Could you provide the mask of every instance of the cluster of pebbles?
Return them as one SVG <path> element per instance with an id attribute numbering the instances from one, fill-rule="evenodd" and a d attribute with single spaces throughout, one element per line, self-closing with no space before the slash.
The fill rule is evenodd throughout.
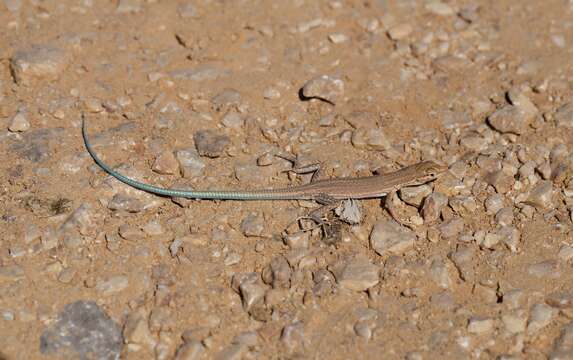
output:
<path id="1" fill-rule="evenodd" d="M 112 78 L 101 83 L 99 93 L 77 82 L 78 76 L 118 71 L 107 63 L 97 63 L 94 49 L 110 40 L 92 32 L 71 32 L 55 41 L 13 48 L 4 78 L 0 78 L 0 146 L 3 156 L 0 263 L 0 355 L 27 357 L 26 351 L 103 359 L 125 356 L 152 356 L 157 359 L 225 359 L 286 357 L 347 358 L 381 356 L 414 360 L 431 357 L 520 359 L 527 358 L 573 359 L 573 156 L 573 101 L 570 78 L 562 73 L 538 76 L 542 63 L 510 56 L 501 46 L 499 20 L 486 5 L 436 1 L 414 2 L 367 11 L 350 1 L 330 1 L 305 20 L 289 17 L 279 25 L 253 18 L 241 24 L 247 38 L 228 33 L 225 39 L 243 44 L 245 52 L 258 48 L 255 62 L 233 58 L 211 63 L 205 49 L 216 42 L 177 26 L 177 22 L 202 22 L 218 4 L 165 4 L 153 1 L 119 0 L 109 17 L 153 18 L 162 5 L 174 11 L 175 25 L 162 24 L 159 29 L 170 33 L 180 50 L 166 51 L 153 40 L 138 56 L 128 56 L 146 79 L 126 80 L 129 89 L 117 96 Z M 361 176 L 387 172 L 425 159 L 448 164 L 449 171 L 432 183 L 399 189 L 381 200 L 346 203 L 330 215 L 331 223 L 310 231 L 292 231 L 288 225 L 316 205 L 308 202 L 222 202 L 160 197 L 133 189 L 100 171 L 81 145 L 79 114 L 86 113 L 92 144 L 104 160 L 124 175 L 160 186 L 182 189 L 258 189 L 300 183 L 309 179 L 290 172 L 293 164 L 283 158 L 285 153 L 295 153 L 297 166 L 323 161 L 329 176 Z M 419 90 L 423 97 L 442 87 L 460 91 L 426 112 L 428 122 L 416 126 L 397 111 L 381 110 L 375 103 L 387 90 L 395 93 L 393 100 L 416 107 L 404 89 L 419 83 L 436 86 Z M 564 50 L 567 39 L 558 21 L 552 19 L 546 47 Z M 71 15 L 103 10 L 89 0 L 68 8 Z M 63 5 L 29 18 L 29 26 L 66 11 Z M 510 4 L 509 14 L 532 15 L 534 5 Z M 12 17 L 27 7 L 18 0 L 4 1 Z M 232 86 L 222 86 L 246 66 L 248 74 Z M 170 66 L 180 58 L 205 60 L 186 67 Z M 121 54 L 132 45 L 116 33 L 117 48 Z M 329 59 L 323 66 L 301 66 L 301 60 Z M 358 80 L 347 74 L 371 71 L 373 67 L 381 72 Z M 493 85 L 475 88 L 470 83 L 494 76 Z M 13 19 L 6 24 L 15 33 L 23 24 Z M 561 4 L 564 14 L 573 14 L 573 3 Z M 295 1 L 291 8 L 301 12 L 304 1 Z M 297 46 L 276 45 L 296 38 Z M 129 34 L 128 24 L 114 23 Z M 141 80 L 146 89 L 130 84 Z M 78 66 L 78 57 L 91 65 Z"/>

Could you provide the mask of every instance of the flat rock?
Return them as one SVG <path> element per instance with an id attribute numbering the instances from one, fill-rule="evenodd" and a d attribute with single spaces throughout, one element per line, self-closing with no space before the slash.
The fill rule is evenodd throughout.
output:
<path id="1" fill-rule="evenodd" d="M 371 287 L 379 283 L 379 268 L 366 259 L 353 259 L 348 261 L 342 261 L 336 264 L 333 268 L 333 272 L 337 281 L 340 286 L 350 290 L 359 291 L 364 291 Z"/>
<path id="2" fill-rule="evenodd" d="M 573 102 L 569 102 L 557 109 L 554 115 L 554 118 L 556 122 L 557 126 L 569 128 L 573 128 Z"/>
<path id="3" fill-rule="evenodd" d="M 543 328 L 549 325 L 553 319 L 557 316 L 558 310 L 548 305 L 542 303 L 533 305 L 530 316 L 527 326 L 527 332 L 530 334 L 536 333 Z"/>
<path id="4" fill-rule="evenodd" d="M 116 323 L 92 301 L 79 301 L 66 305 L 55 321 L 42 334 L 40 338 L 40 353 L 48 355 L 57 355 L 67 357 L 73 354 L 73 358 L 90 359 L 119 359 L 123 344 L 123 340 L 120 326 Z"/>
<path id="5" fill-rule="evenodd" d="M 370 235 L 370 246 L 380 255 L 384 255 L 389 254 L 400 255 L 412 248 L 416 239 L 416 236 L 414 232 L 402 226 L 395 221 L 391 220 L 384 220 L 376 223 Z"/>
<path id="6" fill-rule="evenodd" d="M 441 212 L 448 203 L 448 198 L 445 194 L 438 192 L 434 192 L 425 198 L 422 208 L 421 212 L 425 222 L 430 223 L 437 221 L 439 219 Z"/>
<path id="7" fill-rule="evenodd" d="M 175 152 L 175 156 L 178 162 L 180 168 L 181 174 L 184 178 L 191 178 L 199 176 L 203 174 L 206 165 L 199 155 L 196 149 L 191 148 L 189 149 L 180 149 Z"/>
<path id="8" fill-rule="evenodd" d="M 28 84 L 34 80 L 55 80 L 65 70 L 68 65 L 70 58 L 65 51 L 56 47 L 41 45 L 43 46 L 36 46 L 16 51 L 11 59 L 10 63 L 11 71 L 17 84 Z"/>
<path id="9" fill-rule="evenodd" d="M 195 68 L 189 69 L 182 69 L 173 71 L 169 73 L 173 78 L 178 79 L 195 81 L 199 81 L 214 80 L 221 77 L 228 76 L 231 74 L 231 71 L 213 64 L 203 64 Z"/>
<path id="10" fill-rule="evenodd" d="M 467 329 L 469 333 L 477 334 L 479 335 L 489 333 L 493 331 L 494 327 L 494 323 L 493 319 L 476 317 L 469 320 Z"/>
<path id="11" fill-rule="evenodd" d="M 14 132 L 22 132 L 27 131 L 30 127 L 30 123 L 27 118 L 25 114 L 21 112 L 18 112 L 11 120 L 8 126 L 9 131 Z"/>
<path id="12" fill-rule="evenodd" d="M 160 174 L 168 175 L 179 174 L 179 164 L 173 152 L 169 151 L 164 151 L 157 156 L 152 166 L 152 170 Z"/>
<path id="13" fill-rule="evenodd" d="M 387 32 L 388 37 L 393 40 L 400 40 L 404 39 L 410 35 L 413 31 L 413 27 L 410 24 L 406 23 L 401 23 L 403 24 L 398 24 L 390 28 Z"/>
<path id="14" fill-rule="evenodd" d="M 327 101 L 328 102 L 334 104 L 344 96 L 344 82 L 339 78 L 327 75 L 322 75 L 311 79 L 304 84 L 301 90 L 301 94 L 306 98 L 314 98 Z"/>
<path id="15" fill-rule="evenodd" d="M 199 155 L 211 158 L 216 158 L 222 156 L 229 145 L 230 144 L 230 140 L 227 136 L 219 134 L 212 130 L 200 130 L 195 133 L 193 138 L 195 142 L 196 148 Z"/>
<path id="16" fill-rule="evenodd" d="M 541 181 L 535 185 L 525 203 L 533 206 L 539 209 L 550 209 L 554 207 L 553 200 L 553 196 L 554 192 L 553 185 L 551 181 Z"/>
<path id="17" fill-rule="evenodd" d="M 495 111 L 495 112 L 488 117 L 488 123 L 496 130 L 502 133 L 511 133 L 519 135 L 527 131 L 533 118 L 531 115 L 518 106 L 507 105 Z"/>
<path id="18" fill-rule="evenodd" d="M 406 203 L 413 206 L 417 207 L 421 206 L 425 198 L 432 193 L 432 188 L 428 185 L 422 185 L 418 186 L 414 186 L 404 187 L 399 190 L 399 194 L 401 199 Z"/>

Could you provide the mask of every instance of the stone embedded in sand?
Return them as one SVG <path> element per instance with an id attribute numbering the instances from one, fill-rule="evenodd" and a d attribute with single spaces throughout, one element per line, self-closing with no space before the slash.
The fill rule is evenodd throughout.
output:
<path id="1" fill-rule="evenodd" d="M 540 181 L 532 190 L 529 196 L 526 201 L 526 203 L 540 209 L 549 209 L 553 207 L 553 195 L 554 191 L 552 181 Z"/>
<path id="2" fill-rule="evenodd" d="M 157 156 L 152 166 L 152 170 L 160 174 L 168 175 L 179 174 L 179 165 L 178 161 L 173 152 L 169 151 L 165 151 Z"/>
<path id="3" fill-rule="evenodd" d="M 366 259 L 354 259 L 349 261 L 342 261 L 335 265 L 333 269 L 333 272 L 337 281 L 341 286 L 350 290 L 359 291 L 364 291 L 371 287 L 376 285 L 379 281 L 379 269 L 377 265 L 372 264 Z"/>
<path id="4" fill-rule="evenodd" d="M 34 80 L 55 80 L 65 70 L 68 65 L 70 58 L 66 52 L 58 48 L 49 46 L 32 46 L 32 47 L 16 51 L 10 62 L 11 71 L 17 84 L 28 84 Z"/>
<path id="5" fill-rule="evenodd" d="M 370 236 L 370 246 L 380 255 L 392 254 L 399 255 L 412 248 L 416 239 L 414 232 L 402 226 L 395 221 L 391 220 L 383 220 L 375 224 Z"/>
<path id="6" fill-rule="evenodd" d="M 395 40 L 401 40 L 407 37 L 413 32 L 413 28 L 411 25 L 406 23 L 404 23 L 396 25 L 389 29 L 387 33 L 390 39 Z"/>
<path id="7" fill-rule="evenodd" d="M 321 75 L 310 80 L 305 83 L 301 90 L 302 95 L 307 98 L 315 98 L 324 100 L 334 104 L 344 96 L 344 82 L 339 78 L 327 75 Z"/>
<path id="8" fill-rule="evenodd" d="M 488 117 L 488 123 L 496 130 L 502 133 L 513 133 L 518 135 L 524 133 L 528 128 L 532 118 L 525 113 L 522 109 L 511 105 L 507 105 L 495 111 L 495 112 Z"/>
<path id="9" fill-rule="evenodd" d="M 222 156 L 230 143 L 230 139 L 225 135 L 219 135 L 216 131 L 210 130 L 198 130 L 194 135 L 194 139 L 197 151 L 198 151 L 199 155 L 214 158 Z"/>
<path id="10" fill-rule="evenodd" d="M 24 113 L 18 112 L 11 120 L 8 126 L 8 130 L 12 132 L 23 132 L 29 130 L 30 127 L 30 123 Z"/>
<path id="11" fill-rule="evenodd" d="M 469 333 L 476 334 L 480 335 L 492 332 L 494 329 L 494 323 L 493 319 L 488 318 L 474 317 L 469 320 L 467 329 Z"/>
<path id="12" fill-rule="evenodd" d="M 110 359 L 119 358 L 124 340 L 121 333 L 121 327 L 93 301 L 77 301 L 66 305 L 55 321 L 49 324 L 40 337 L 40 352 L 58 358 L 71 358 Z"/>
<path id="13" fill-rule="evenodd" d="M 421 213 L 426 223 L 430 223 L 436 221 L 439 217 L 443 208 L 448 204 L 448 197 L 443 194 L 438 192 L 434 192 L 425 198 Z"/>
<path id="14" fill-rule="evenodd" d="M 573 102 L 570 102 L 558 108 L 554 116 L 557 126 L 569 128 L 573 128 Z"/>

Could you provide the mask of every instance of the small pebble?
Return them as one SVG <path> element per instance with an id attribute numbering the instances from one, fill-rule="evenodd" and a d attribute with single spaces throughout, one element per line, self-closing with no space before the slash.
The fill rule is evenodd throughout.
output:
<path id="1" fill-rule="evenodd" d="M 425 223 L 432 223 L 438 220 L 443 209 L 448 203 L 448 197 L 440 192 L 435 192 L 426 197 L 421 212 L 422 216 L 424 219 Z"/>
<path id="2" fill-rule="evenodd" d="M 349 261 L 344 260 L 336 264 L 332 270 L 335 276 L 337 283 L 344 288 L 356 291 L 364 291 L 376 285 L 380 281 L 379 274 L 379 269 L 376 265 L 372 264 L 366 259 L 358 258 Z"/>
<path id="3" fill-rule="evenodd" d="M 484 204 L 488 215 L 493 215 L 500 211 L 503 207 L 504 199 L 502 195 L 496 193 L 491 195 L 486 199 Z"/>
<path id="4" fill-rule="evenodd" d="M 455 217 L 450 220 L 442 223 L 438 225 L 438 229 L 440 232 L 442 237 L 448 239 L 446 238 L 451 238 L 459 234 L 463 231 L 465 223 L 463 219 L 459 217 Z"/>
<path id="5" fill-rule="evenodd" d="M 102 102 L 98 99 L 94 98 L 88 98 L 83 101 L 83 102 L 85 109 L 89 112 L 94 113 L 98 113 L 103 111 L 104 109 Z"/>
<path id="6" fill-rule="evenodd" d="M 532 190 L 527 198 L 526 203 L 540 209 L 546 210 L 554 208 L 553 200 L 553 196 L 554 192 L 553 185 L 551 181 L 540 181 Z"/>
<path id="7" fill-rule="evenodd" d="M 70 61 L 69 55 L 63 50 L 56 47 L 42 45 L 38 46 L 34 46 L 16 51 L 10 61 L 11 70 L 17 84 L 29 84 L 35 80 L 54 80 L 58 78 L 60 74 L 64 72 Z"/>
<path id="8" fill-rule="evenodd" d="M 416 239 L 416 235 L 410 230 L 402 226 L 393 220 L 382 220 L 375 224 L 370 235 L 370 245 L 374 251 L 380 255 L 393 254 L 400 255 L 412 248 Z"/>
<path id="9" fill-rule="evenodd" d="M 302 95 L 307 98 L 314 98 L 321 99 L 334 104 L 341 99 L 344 94 L 344 83 L 341 79 L 327 75 L 323 75 L 313 78 L 305 83 L 302 88 Z"/>
<path id="10" fill-rule="evenodd" d="M 30 129 L 30 124 L 25 114 L 21 112 L 18 112 L 10 121 L 10 122 L 8 126 L 8 130 L 12 132 L 24 132 Z"/>
<path id="11" fill-rule="evenodd" d="M 331 42 L 335 44 L 340 44 L 345 42 L 348 41 L 348 36 L 344 34 L 338 33 L 333 33 L 335 34 L 330 34 L 328 37 Z"/>
<path id="12" fill-rule="evenodd" d="M 545 304 L 540 303 L 533 305 L 528 323 L 527 324 L 527 330 L 528 334 L 533 334 L 537 332 L 543 328 L 549 325 L 558 314 L 558 310 L 550 306 Z"/>
<path id="13" fill-rule="evenodd" d="M 416 207 L 420 207 L 427 196 L 431 194 L 432 188 L 428 185 L 423 185 L 419 186 L 414 186 L 404 187 L 400 189 L 399 193 L 400 197 L 404 202 L 408 204 Z"/>
<path id="14" fill-rule="evenodd" d="M 467 326 L 468 332 L 479 335 L 487 334 L 492 332 L 494 328 L 494 323 L 493 319 L 485 318 L 471 318 Z"/>
<path id="15" fill-rule="evenodd" d="M 404 39 L 409 36 L 412 32 L 413 31 L 413 27 L 409 24 L 405 23 L 402 23 L 394 26 L 387 31 L 388 35 L 390 39 L 395 40 L 400 40 Z"/>
<path id="16" fill-rule="evenodd" d="M 93 301 L 79 301 L 66 304 L 55 320 L 49 323 L 43 331 L 39 340 L 39 351 L 44 355 L 56 358 L 82 358 L 87 354 L 94 359 L 119 358 L 123 347 L 123 340 L 120 326 Z"/>
<path id="17" fill-rule="evenodd" d="M 523 133 L 528 129 L 533 117 L 527 114 L 521 109 L 515 106 L 507 105 L 499 109 L 489 116 L 488 119 L 489 124 L 496 130 L 502 133 L 511 133 L 519 135 Z"/>
<path id="18" fill-rule="evenodd" d="M 573 101 L 571 101 L 562 106 L 558 108 L 554 115 L 554 118 L 556 122 L 557 126 L 562 127 L 569 128 L 573 128 Z"/>
<path id="19" fill-rule="evenodd" d="M 239 129 L 243 127 L 245 121 L 242 115 L 237 112 L 233 110 L 232 110 L 225 114 L 221 121 L 222 125 L 226 127 L 227 128 Z"/>
<path id="20" fill-rule="evenodd" d="M 157 156 L 152 166 L 152 170 L 157 173 L 165 175 L 170 175 L 179 174 L 179 164 L 175 156 L 172 151 L 164 151 Z"/>
<path id="21" fill-rule="evenodd" d="M 246 236 L 261 236 L 265 228 L 265 222 L 264 217 L 257 213 L 251 213 L 241 221 L 241 232 Z"/>
<path id="22" fill-rule="evenodd" d="M 501 318 L 503 324 L 505 328 L 505 330 L 512 334 L 517 334 L 525 332 L 526 328 L 527 321 L 527 317 L 523 314 L 504 314 Z"/>
<path id="23" fill-rule="evenodd" d="M 206 166 L 204 162 L 201 158 L 198 153 L 195 149 L 183 149 L 175 151 L 175 156 L 180 167 L 181 173 L 184 178 L 192 178 L 197 177 L 202 175 L 204 170 Z"/>
<path id="24" fill-rule="evenodd" d="M 129 280 L 127 276 L 123 275 L 117 275 L 104 280 L 97 281 L 95 289 L 102 294 L 100 295 L 105 297 L 113 295 L 118 293 L 122 291 L 127 288 L 129 284 Z"/>
<path id="25" fill-rule="evenodd" d="M 216 132 L 212 130 L 200 130 L 195 133 L 193 137 L 198 154 L 201 156 L 212 158 L 216 158 L 222 156 L 230 144 L 230 139 L 225 135 L 221 135 Z"/>
<path id="26" fill-rule="evenodd" d="M 436 15 L 445 16 L 450 16 L 454 14 L 454 10 L 447 4 L 441 2 L 435 1 L 437 2 L 431 2 L 427 4 L 425 6 L 428 11 Z"/>

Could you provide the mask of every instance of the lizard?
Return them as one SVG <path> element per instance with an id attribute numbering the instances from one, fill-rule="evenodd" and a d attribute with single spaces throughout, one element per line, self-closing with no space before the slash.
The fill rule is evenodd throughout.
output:
<path id="1" fill-rule="evenodd" d="M 324 206 L 312 212 L 316 215 L 335 208 L 340 201 L 350 199 L 359 199 L 380 198 L 403 187 L 425 184 L 434 180 L 445 172 L 449 168 L 430 160 L 410 165 L 393 172 L 363 177 L 351 177 L 317 180 L 306 184 L 280 188 L 233 190 L 183 190 L 160 187 L 135 180 L 118 172 L 99 158 L 91 144 L 88 138 L 85 116 L 82 116 L 82 134 L 85 147 L 95 163 L 107 173 L 118 180 L 134 188 L 160 196 L 215 200 L 312 200 Z M 311 214 L 310 219 L 318 221 L 317 217 Z"/>

